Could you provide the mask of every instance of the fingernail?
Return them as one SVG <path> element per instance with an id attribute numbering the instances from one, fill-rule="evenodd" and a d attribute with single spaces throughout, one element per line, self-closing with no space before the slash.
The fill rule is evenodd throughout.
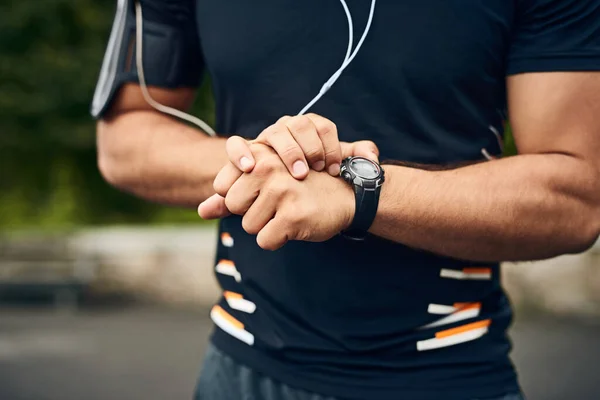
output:
<path id="1" fill-rule="evenodd" d="M 372 153 L 371 151 L 370 156 L 369 158 L 374 161 L 378 161 L 378 157 L 373 151 Z"/>
<path id="2" fill-rule="evenodd" d="M 307 171 L 307 167 L 303 161 L 297 160 L 293 165 L 293 174 L 297 176 L 305 174 Z"/>
<path id="3" fill-rule="evenodd" d="M 329 174 L 333 176 L 335 176 L 339 175 L 340 171 L 340 164 L 339 164 L 335 163 L 337 164 L 332 164 L 328 169 Z"/>
<path id="4" fill-rule="evenodd" d="M 200 203 L 197 209 L 197 212 L 200 217 L 203 218 L 202 215 L 202 209 L 205 202 L 203 201 L 204 202 Z"/>
<path id="5" fill-rule="evenodd" d="M 240 160 L 240 164 L 242 168 L 244 171 L 248 169 L 253 165 L 248 157 L 242 157 Z"/>
<path id="6" fill-rule="evenodd" d="M 323 170 L 325 166 L 325 162 L 323 161 L 319 161 L 315 163 L 314 166 L 313 166 L 316 171 L 321 171 Z"/>

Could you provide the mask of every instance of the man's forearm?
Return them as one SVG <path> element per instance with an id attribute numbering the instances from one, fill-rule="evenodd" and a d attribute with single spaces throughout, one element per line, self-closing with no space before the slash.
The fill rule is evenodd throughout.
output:
<path id="1" fill-rule="evenodd" d="M 164 204 L 187 207 L 194 207 L 214 193 L 213 182 L 218 172 L 227 162 L 225 147 L 226 138 L 210 138 L 196 129 L 163 115 L 150 111 L 129 112 L 126 117 L 120 116 L 99 123 L 98 130 L 99 165 L 103 175 L 113 185 L 125 191 L 148 200 Z"/>
<path id="2" fill-rule="evenodd" d="M 428 171 L 398 166 L 385 166 L 386 182 L 383 186 L 378 214 L 371 228 L 373 234 L 420 249 L 455 258 L 477 261 L 500 261 L 541 259 L 563 254 L 583 251 L 596 240 L 600 227 L 598 173 L 581 160 L 567 155 L 548 154 L 544 155 L 524 155 L 443 171 Z"/>

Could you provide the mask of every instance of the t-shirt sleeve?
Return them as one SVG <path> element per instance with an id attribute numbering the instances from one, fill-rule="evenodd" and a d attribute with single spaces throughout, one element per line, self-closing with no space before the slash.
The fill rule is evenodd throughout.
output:
<path id="1" fill-rule="evenodd" d="M 574 71 L 600 71 L 600 0 L 518 0 L 516 22 L 507 63 L 507 75 L 529 72 Z"/>
<path id="2" fill-rule="evenodd" d="M 143 31 L 142 60 L 146 85 L 167 88 L 190 87 L 199 87 L 205 71 L 196 22 L 196 0 L 140 0 Z M 90 110 L 93 117 L 98 118 L 105 112 L 119 89 L 125 83 L 129 82 L 140 83 L 136 61 L 137 39 L 136 34 L 137 20 L 134 0 L 123 0 L 118 2 L 116 15 L 108 42 Z"/>

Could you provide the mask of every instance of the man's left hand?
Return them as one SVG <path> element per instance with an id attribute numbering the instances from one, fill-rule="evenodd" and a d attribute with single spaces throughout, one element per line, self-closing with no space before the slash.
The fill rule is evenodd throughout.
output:
<path id="1" fill-rule="evenodd" d="M 257 244 L 265 250 L 277 250 L 290 240 L 298 240 L 316 242 L 328 240 L 349 226 L 354 216 L 355 206 L 353 189 L 341 179 L 322 172 L 310 171 L 306 179 L 299 181 L 292 176 L 276 152 L 268 146 L 260 144 L 251 144 L 251 150 L 257 162 L 252 172 L 240 175 L 236 167 L 231 163 L 221 170 L 215 181 L 214 188 L 218 193 L 199 205 L 198 212 L 203 219 L 221 218 L 229 213 L 243 215 L 242 227 L 248 234 L 257 234 Z"/>

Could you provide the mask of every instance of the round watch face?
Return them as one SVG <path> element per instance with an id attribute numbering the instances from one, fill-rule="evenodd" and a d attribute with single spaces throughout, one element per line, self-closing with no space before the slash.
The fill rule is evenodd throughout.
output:
<path id="1" fill-rule="evenodd" d="M 380 174 L 380 170 L 377 164 L 367 159 L 361 158 L 355 158 L 350 161 L 349 167 L 353 173 L 364 179 L 376 179 Z"/>

